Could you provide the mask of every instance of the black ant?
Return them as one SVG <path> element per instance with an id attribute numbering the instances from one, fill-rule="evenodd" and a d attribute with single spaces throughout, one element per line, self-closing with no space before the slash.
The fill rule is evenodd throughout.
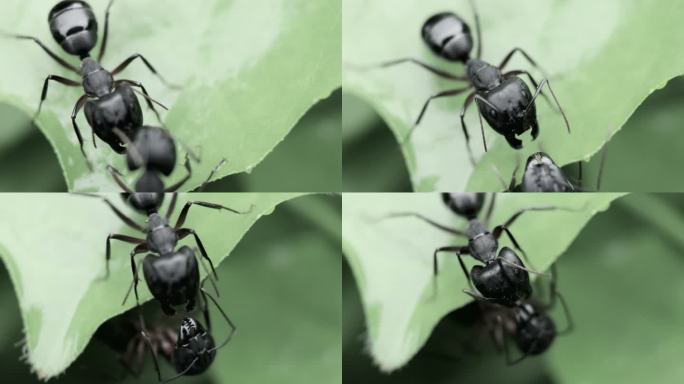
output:
<path id="1" fill-rule="evenodd" d="M 452 74 L 413 58 L 404 58 L 383 63 L 382 68 L 404 63 L 414 63 L 440 77 L 450 80 L 468 82 L 467 86 L 440 92 L 429 97 L 425 103 L 414 125 L 407 136 L 409 138 L 422 119 L 431 101 L 438 98 L 452 97 L 473 89 L 467 96 L 460 114 L 461 124 L 466 141 L 466 146 L 472 163 L 475 163 L 469 142 L 470 138 L 465 121 L 465 113 L 474 100 L 477 104 L 485 153 L 487 149 L 482 116 L 493 129 L 504 137 L 513 149 L 522 149 L 522 142 L 516 137 L 531 129 L 532 138 L 536 139 L 539 133 L 539 128 L 536 115 L 535 101 L 540 94 L 546 97 L 542 90 L 545 84 L 550 92 L 569 132 L 570 126 L 566 116 L 546 77 L 539 85 L 529 72 L 522 70 L 515 70 L 501 73 L 514 54 L 519 53 L 534 67 L 541 70 L 535 61 L 522 48 L 515 48 L 509 52 L 497 67 L 481 60 L 482 46 L 481 30 L 478 12 L 472 0 L 470 2 L 474 13 L 478 45 L 475 59 L 470 56 L 474 43 L 469 25 L 454 13 L 446 12 L 437 14 L 429 18 L 422 27 L 422 37 L 424 41 L 434 53 L 451 62 L 460 62 L 466 66 L 466 75 L 461 76 Z M 527 85 L 519 76 L 526 75 L 536 89 L 534 96 Z"/>
<path id="2" fill-rule="evenodd" d="M 70 64 L 53 52 L 37 38 L 32 36 L 8 34 L 10 37 L 34 41 L 53 59 L 63 67 L 81 77 L 81 82 L 55 75 L 49 75 L 45 80 L 42 91 L 40 104 L 34 118 L 37 117 L 47 96 L 49 82 L 53 81 L 69 87 L 82 86 L 85 94 L 79 98 L 72 112 L 71 119 L 83 155 L 91 168 L 84 149 L 84 143 L 75 118 L 84 107 L 86 118 L 93 130 L 93 144 L 95 145 L 95 135 L 111 146 L 114 151 L 120 154 L 126 152 L 119 134 L 113 131 L 113 126 L 128 137 L 132 137 L 137 129 L 142 126 L 143 118 L 139 102 L 132 87 L 140 89 L 148 105 L 161 121 L 160 117 L 153 103 L 165 107 L 151 98 L 141 83 L 129 80 L 114 80 L 114 76 L 123 71 L 136 59 L 142 60 L 146 67 L 166 85 L 172 87 L 156 70 L 145 57 L 139 54 L 131 55 L 111 72 L 104 69 L 100 64 L 106 50 L 108 37 L 110 8 L 115 0 L 110 0 L 106 10 L 103 40 L 96 60 L 90 57 L 90 52 L 96 45 L 98 38 L 98 23 L 91 7 L 87 2 L 78 0 L 62 0 L 51 9 L 48 19 L 52 36 L 68 54 L 78 56 L 81 60 L 80 69 Z"/>
<path id="3" fill-rule="evenodd" d="M 481 306 L 485 319 L 485 323 L 489 325 L 491 335 L 497 348 L 504 351 L 508 365 L 517 364 L 529 356 L 533 356 L 541 354 L 548 350 L 557 336 L 571 332 L 574 326 L 566 301 L 556 288 L 556 271 L 555 264 L 551 266 L 550 298 L 547 304 L 534 300 L 523 299 L 507 307 L 495 304 L 475 293 L 467 290 L 463 291 L 472 296 Z M 566 319 L 566 326 L 564 330 L 558 331 L 552 318 L 548 315 L 548 311 L 555 307 L 556 299 L 561 303 Z M 516 359 L 512 358 L 509 350 L 508 341 L 511 337 L 522 355 Z"/>
<path id="4" fill-rule="evenodd" d="M 141 319 L 138 323 L 126 314 L 115 320 L 105 323 L 104 327 L 97 332 L 97 336 L 120 354 L 119 360 L 126 369 L 136 377 L 141 374 L 145 359 L 145 346 L 150 349 L 158 378 L 160 382 L 167 383 L 183 376 L 197 375 L 206 371 L 212 364 L 216 355 L 216 351 L 229 343 L 236 331 L 236 327 L 214 298 L 201 287 L 200 292 L 203 298 L 203 313 L 206 329 L 201 322 L 190 316 L 184 317 L 177 331 L 166 325 L 156 325 L 147 329 Z M 211 333 L 211 323 L 209 315 L 207 298 L 212 301 L 230 328 L 230 332 L 225 341 L 217 346 Z M 159 354 L 173 366 L 177 375 L 169 379 L 162 380 L 158 358 Z"/>
<path id="5" fill-rule="evenodd" d="M 496 226 L 491 232 L 487 229 L 495 203 L 495 194 L 491 199 L 484 221 L 477 219 L 485 203 L 485 193 L 442 193 L 443 202 L 456 214 L 468 220 L 468 227 L 466 231 L 448 227 L 438 223 L 418 213 L 408 212 L 402 212 L 389 215 L 389 217 L 415 217 L 441 230 L 451 234 L 467 238 L 469 244 L 462 246 L 447 246 L 436 249 L 433 254 L 433 273 L 436 278 L 438 274 L 438 253 L 448 252 L 455 253 L 458 257 L 461 268 L 470 286 L 474 284 L 477 289 L 488 301 L 510 306 L 521 300 L 529 298 L 532 291 L 528 272 L 539 273 L 525 267 L 522 261 L 512 249 L 504 247 L 499 250 L 498 239 L 505 232 L 516 250 L 520 252 L 525 260 L 529 263 L 526 255 L 508 228 L 524 213 L 528 211 L 534 211 L 553 210 L 558 208 L 552 206 L 524 208 L 516 212 L 503 224 Z M 469 274 L 461 255 L 469 255 L 485 265 L 475 265 Z"/>
<path id="6" fill-rule="evenodd" d="M 564 173 L 562 169 L 557 165 L 549 155 L 543 152 L 537 152 L 528 157 L 524 171 L 521 184 L 517 186 L 516 175 L 518 170 L 518 166 L 514 169 L 507 191 L 512 192 L 582 192 L 586 190 L 583 187 L 582 162 L 578 162 L 578 179 L 577 183 L 573 183 Z M 596 191 L 600 191 L 603 171 L 605 163 L 606 150 L 604 149 L 600 162 L 596 185 Z"/>
<path id="7" fill-rule="evenodd" d="M 150 193 L 133 193 L 122 195 L 135 209 L 147 215 L 146 225 L 140 225 L 120 210 L 108 198 L 90 194 L 82 194 L 86 196 L 101 198 L 124 223 L 135 230 L 146 234 L 146 239 L 120 234 L 109 234 L 106 240 L 106 251 L 105 280 L 109 275 L 109 261 L 111 257 L 111 241 L 116 240 L 136 245 L 130 254 L 134 290 L 137 306 L 140 307 L 138 291 L 139 274 L 135 261 L 135 256 L 145 252 L 151 252 L 142 261 L 143 273 L 150 292 L 160 304 L 164 313 L 170 316 L 175 314 L 174 306 L 185 305 L 188 312 L 194 308 L 199 284 L 199 274 L 197 252 L 186 245 L 176 250 L 177 243 L 189 235 L 193 236 L 202 259 L 208 262 L 214 279 L 218 280 L 218 276 L 201 240 L 195 230 L 183 226 L 191 207 L 195 205 L 218 210 L 223 210 L 241 215 L 250 213 L 253 206 L 247 211 L 241 211 L 218 204 L 201 201 L 190 201 L 185 203 L 173 228 L 169 223 L 177 202 L 177 193 L 173 194 L 165 215 L 160 215 L 159 210 L 163 202 L 164 194 Z"/>

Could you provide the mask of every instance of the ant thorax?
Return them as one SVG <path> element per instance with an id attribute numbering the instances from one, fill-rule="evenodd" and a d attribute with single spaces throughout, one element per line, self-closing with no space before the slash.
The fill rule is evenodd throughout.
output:
<path id="1" fill-rule="evenodd" d="M 113 89 L 114 80 L 110 72 L 106 71 L 102 66 L 93 59 L 89 57 L 85 57 L 81 63 L 81 74 L 83 82 L 83 88 L 85 93 L 90 96 L 97 97 L 102 97 L 110 93 Z"/>
<path id="2" fill-rule="evenodd" d="M 469 226 L 467 232 L 469 239 L 468 245 L 471 254 L 474 258 L 486 263 L 496 258 L 496 253 L 498 249 L 498 241 L 487 229 L 481 221 L 477 220 L 473 220 L 469 222 Z"/>
<path id="3" fill-rule="evenodd" d="M 469 78 L 473 86 L 477 91 L 490 91 L 501 85 L 503 79 L 502 74 L 500 69 L 484 61 L 476 59 L 472 59 L 467 62 L 467 66 L 466 70 Z"/>
<path id="4" fill-rule="evenodd" d="M 170 226 L 167 220 L 157 213 L 152 213 L 148 218 L 148 227 L 147 242 L 149 250 L 157 253 L 161 255 L 166 255 L 172 253 L 175 249 L 178 239 L 175 229 Z"/>

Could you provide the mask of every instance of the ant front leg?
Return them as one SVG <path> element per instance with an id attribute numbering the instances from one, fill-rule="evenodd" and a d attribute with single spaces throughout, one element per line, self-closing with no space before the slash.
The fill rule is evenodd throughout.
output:
<path id="1" fill-rule="evenodd" d="M 451 97 L 456 96 L 470 89 L 472 87 L 468 86 L 467 87 L 449 90 L 440 92 L 430 96 L 426 101 L 423 106 L 420 113 L 417 118 L 412 128 L 411 128 L 404 141 L 408 141 L 412 135 L 415 130 L 421 122 L 431 102 L 436 99 L 440 98 Z"/>
<path id="2" fill-rule="evenodd" d="M 488 207 L 484 222 L 485 226 L 489 226 L 489 223 L 494 210 L 497 195 L 496 193 L 492 193 L 491 195 L 489 207 Z"/>
<path id="3" fill-rule="evenodd" d="M 462 259 L 462 255 L 466 255 L 470 254 L 469 248 L 466 246 L 448 246 L 444 247 L 441 247 L 435 250 L 433 254 L 433 277 L 436 278 L 439 272 L 438 263 L 438 254 L 442 252 L 447 252 L 456 253 L 462 270 L 466 278 L 471 289 L 474 289 L 470 276 L 463 260 Z"/>
<path id="4" fill-rule="evenodd" d="M 437 68 L 419 60 L 412 58 L 401 58 L 399 59 L 393 60 L 381 63 L 377 65 L 362 67 L 362 69 L 379 68 L 386 68 L 406 63 L 410 63 L 415 64 L 432 73 L 433 74 L 446 79 L 458 81 L 468 81 L 468 76 L 461 76 L 450 73 Z"/>
<path id="5" fill-rule="evenodd" d="M 42 106 L 47 97 L 47 93 L 49 88 L 49 82 L 52 81 L 70 87 L 77 87 L 81 85 L 80 83 L 57 75 L 49 75 L 44 81 L 42 89 L 40 102 L 37 110 L 34 115 L 33 120 L 35 120 L 39 115 L 42 109 Z"/>
<path id="6" fill-rule="evenodd" d="M 144 244 L 146 240 L 144 239 L 118 234 L 109 234 L 106 240 L 106 273 L 103 279 L 108 278 L 110 270 L 109 269 L 109 263 L 111 256 L 111 240 L 116 240 L 132 244 L 136 244 L 136 250 L 139 246 Z"/>
<path id="7" fill-rule="evenodd" d="M 125 182 L 123 179 L 123 175 L 119 170 L 114 167 L 108 164 L 107 169 L 113 179 L 114 179 L 115 183 L 125 191 L 125 193 L 135 193 Z"/>
<path id="8" fill-rule="evenodd" d="M 548 77 L 546 71 L 534 61 L 528 53 L 521 48 L 517 47 L 509 52 L 504 58 L 499 66 L 502 71 L 506 66 L 515 53 L 519 53 L 535 68 L 541 72 L 544 77 Z"/>
<path id="9" fill-rule="evenodd" d="M 205 188 L 211 181 L 214 176 L 218 171 L 221 167 L 228 163 L 227 159 L 223 158 L 211 171 L 208 176 L 206 180 L 198 187 L 198 191 L 203 191 Z"/>
<path id="10" fill-rule="evenodd" d="M 209 258 L 204 246 L 196 232 L 192 229 L 186 228 L 181 228 L 176 231 L 179 240 L 181 240 L 191 234 L 192 234 L 203 258 L 209 262 L 211 270 L 214 277 L 218 282 L 218 276 L 215 270 L 212 260 Z"/>
<path id="11" fill-rule="evenodd" d="M 527 71 L 523 70 L 515 70 L 503 74 L 504 80 L 512 77 L 516 77 L 522 75 L 526 75 L 529 80 L 533 85 L 534 89 L 538 89 L 539 85 L 535 78 Z M 546 93 L 541 92 L 541 94 L 549 105 L 554 111 L 558 112 L 555 105 L 551 101 Z"/>
<path id="12" fill-rule="evenodd" d="M 465 121 L 465 115 L 468 109 L 472 104 L 476 93 L 472 91 L 466 98 L 463 105 L 460 115 L 460 119 L 462 128 L 466 143 L 466 146 L 471 163 L 474 167 L 475 163 L 473 154 L 470 145 L 470 139 Z"/>
<path id="13" fill-rule="evenodd" d="M 88 99 L 87 95 L 84 95 L 79 98 L 72 112 L 71 119 L 73 128 L 79 142 L 80 149 L 88 167 L 91 171 L 94 169 L 87 156 L 84 147 L 84 142 L 76 121 L 76 117 L 87 101 Z"/>
<path id="14" fill-rule="evenodd" d="M 70 71 L 76 74 L 80 75 L 80 71 L 75 67 L 70 64 L 61 58 L 56 54 L 52 51 L 43 43 L 37 38 L 32 36 L 8 34 L 0 32 L 0 35 L 7 37 L 23 40 L 32 40 L 44 51 L 54 60 L 60 65 Z"/>
<path id="15" fill-rule="evenodd" d="M 240 215 L 252 213 L 251 212 L 254 207 L 253 204 L 248 211 L 241 211 L 218 204 L 208 202 L 198 201 L 188 201 L 182 209 L 174 228 L 179 230 L 183 225 L 189 212 L 189 209 L 194 205 L 210 208 L 218 210 L 225 210 Z"/>
<path id="16" fill-rule="evenodd" d="M 170 83 L 159 73 L 157 71 L 145 57 L 140 54 L 134 54 L 125 60 L 118 66 L 112 71 L 112 77 L 118 74 L 127 68 L 134 60 L 138 59 L 142 60 L 144 64 L 154 75 L 158 77 L 163 84 L 169 88 L 174 89 L 180 89 L 180 86 L 175 85 Z"/>
<path id="17" fill-rule="evenodd" d="M 556 105 L 563 119 L 567 129 L 568 133 L 571 133 L 570 125 L 566 115 L 549 83 L 548 79 L 543 79 L 537 88 L 536 92 L 532 99 L 526 108 L 525 115 L 527 115 L 533 106 L 535 101 L 540 94 L 545 84 L 549 90 Z"/>
<path id="18" fill-rule="evenodd" d="M 99 52 L 97 61 L 101 63 L 105 53 L 108 41 L 109 34 L 109 30 L 110 10 L 115 0 L 110 0 L 107 6 L 105 14 L 105 21 L 103 33 L 103 38 Z"/>
<path id="19" fill-rule="evenodd" d="M 467 235 L 464 231 L 446 226 L 435 221 L 421 214 L 412 212 L 397 212 L 386 215 L 384 218 L 394 218 L 413 217 L 418 219 L 438 229 L 453 235 L 465 237 L 467 238 Z"/>
<path id="20" fill-rule="evenodd" d="M 527 256 L 526 252 L 522 249 L 517 241 L 513 235 L 508 228 L 504 225 L 497 225 L 492 232 L 494 237 L 498 240 L 504 231 L 507 235 L 507 236 L 513 245 L 522 255 L 525 262 L 532 266 L 531 262 Z"/>
<path id="21" fill-rule="evenodd" d="M 95 194 L 87 193 L 75 193 L 75 194 L 88 197 L 101 199 L 115 214 L 118 218 L 122 220 L 125 224 L 134 229 L 140 232 L 146 233 L 143 226 L 137 223 L 119 209 L 106 197 Z"/>

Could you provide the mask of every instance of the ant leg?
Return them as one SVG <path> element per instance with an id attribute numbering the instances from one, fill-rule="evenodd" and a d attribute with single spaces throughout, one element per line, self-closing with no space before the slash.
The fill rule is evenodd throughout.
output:
<path id="1" fill-rule="evenodd" d="M 106 240 L 106 272 L 105 276 L 100 279 L 107 279 L 109 276 L 109 263 L 111 256 L 111 240 L 117 240 L 128 243 L 132 244 L 136 244 L 136 248 L 142 244 L 144 244 L 146 240 L 144 239 L 118 234 L 109 234 Z"/>
<path id="2" fill-rule="evenodd" d="M 210 293 L 203 289 L 201 289 L 204 299 L 209 298 L 219 311 L 224 319 L 225 319 L 230 328 L 230 332 L 226 339 L 220 344 L 209 350 L 208 352 L 212 352 L 222 348 L 229 343 L 232 338 L 237 330 L 236 326 L 230 319 L 225 312 L 221 307 L 218 302 Z"/>
<path id="3" fill-rule="evenodd" d="M 207 202 L 199 201 L 188 201 L 182 209 L 174 228 L 179 229 L 184 223 L 190 208 L 194 205 L 220 210 L 225 210 L 237 214 L 249 214 L 255 206 L 251 205 L 248 211 L 241 211 L 227 207 L 217 204 Z"/>
<path id="4" fill-rule="evenodd" d="M 108 164 L 107 169 L 112 177 L 119 186 L 120 187 L 127 193 L 134 193 L 134 191 L 128 187 L 122 178 L 123 174 L 118 170 L 114 167 Z"/>
<path id="5" fill-rule="evenodd" d="M 134 87 L 138 88 L 142 91 L 142 95 L 144 98 L 148 106 L 154 113 L 159 123 L 163 126 L 163 123 L 160 114 L 154 106 L 156 104 L 165 110 L 168 110 L 168 108 L 155 99 L 151 98 L 145 87 L 139 82 L 128 80 L 119 80 L 115 82 L 116 85 L 121 84 L 125 84 Z"/>
<path id="6" fill-rule="evenodd" d="M 408 212 L 397 212 L 386 215 L 383 219 L 396 218 L 410 217 L 414 217 L 419 219 L 434 227 L 451 234 L 464 237 L 467 237 L 467 235 L 464 231 L 453 228 L 448 227 L 437 222 L 423 215 L 418 213 Z"/>
<path id="7" fill-rule="evenodd" d="M 178 90 L 182 87 L 170 83 L 161 75 L 157 71 L 145 57 L 140 54 L 134 54 L 125 60 L 111 72 L 113 77 L 114 76 L 126 69 L 135 59 L 141 59 L 145 65 L 154 75 L 158 77 L 163 84 L 169 88 Z"/>
<path id="8" fill-rule="evenodd" d="M 172 192 L 172 197 L 168 207 L 167 210 L 165 217 L 166 217 L 167 221 L 170 221 L 171 215 L 172 215 L 176 205 L 177 200 L 177 196 L 178 194 L 174 192 L 173 194 Z"/>
<path id="9" fill-rule="evenodd" d="M 425 102 L 417 119 L 404 140 L 404 141 L 408 141 L 411 137 L 413 133 L 418 126 L 422 120 L 426 112 L 428 107 L 433 100 L 440 98 L 451 97 L 456 96 L 470 89 L 472 87 L 468 86 L 468 87 L 461 88 L 443 91 L 430 96 Z"/>
<path id="10" fill-rule="evenodd" d="M 199 247 L 202 257 L 208 261 L 215 279 L 218 281 L 218 276 L 216 272 L 212 261 L 209 257 L 204 246 L 196 232 L 192 229 L 186 228 L 182 228 L 177 230 L 177 235 L 179 240 L 184 238 L 191 234 L 192 234 L 198 247 Z"/>
<path id="11" fill-rule="evenodd" d="M 215 281 L 212 277 L 210 272 L 206 265 L 206 264 L 203 258 L 197 258 L 204 272 L 205 272 L 206 278 L 201 284 L 201 288 L 203 285 L 207 280 L 209 280 L 215 293 L 217 297 L 221 297 L 217 286 Z M 199 253 L 199 250 L 196 246 L 193 250 L 195 254 Z"/>
<path id="12" fill-rule="evenodd" d="M 568 133 L 571 133 L 569 122 L 566 115 L 549 83 L 548 79 L 544 78 L 542 81 L 536 91 L 535 94 L 525 110 L 526 115 L 530 110 L 531 106 L 533 106 L 536 99 L 541 92 L 541 91 L 545 84 L 549 90 L 558 109 L 565 123 Z"/>
<path id="13" fill-rule="evenodd" d="M 483 97 L 477 94 L 474 97 L 475 100 L 481 102 L 493 110 L 498 112 L 498 108 L 492 104 L 487 100 Z M 478 105 L 478 114 L 479 116 L 482 135 L 483 140 L 483 144 L 485 152 L 487 152 L 487 146 L 485 136 L 484 128 L 482 120 L 482 113 L 481 115 L 479 104 Z"/>
<path id="14" fill-rule="evenodd" d="M 144 328 L 144 324 L 142 324 L 142 319 L 141 321 L 141 325 L 142 327 L 141 334 L 145 342 L 149 348 L 151 352 L 156 373 L 157 373 L 158 380 L 159 382 L 163 382 L 159 365 L 158 359 L 153 345 L 147 334 L 145 329 Z"/>
<path id="15" fill-rule="evenodd" d="M 43 43 L 37 38 L 32 36 L 22 35 L 9 34 L 0 32 L 1 36 L 13 38 L 23 40 L 32 40 L 37 44 L 54 60 L 63 67 L 75 73 L 80 75 L 80 71 L 75 67 L 70 64 L 53 52 Z"/>
<path id="16" fill-rule="evenodd" d="M 513 245 L 523 256 L 523 260 L 530 265 L 533 265 L 527 256 L 526 252 L 522 249 L 513 235 L 507 227 L 503 225 L 500 225 L 494 228 L 493 233 L 494 237 L 498 240 L 502 233 L 505 232 Z"/>
<path id="17" fill-rule="evenodd" d="M 84 95 L 79 98 L 72 112 L 71 119 L 73 128 L 79 142 L 80 149 L 86 161 L 88 167 L 92 172 L 93 167 L 85 152 L 83 139 L 79 129 L 76 121 L 76 117 L 87 101 L 88 99 L 87 95 Z"/>
<path id="18" fill-rule="evenodd" d="M 486 226 L 488 226 L 492 216 L 495 205 L 495 203 L 497 195 L 496 193 L 492 193 L 491 195 L 490 202 L 484 221 Z"/>
<path id="19" fill-rule="evenodd" d="M 192 171 L 188 155 L 186 154 L 184 165 L 184 167 L 186 170 L 186 175 L 180 180 L 176 183 L 166 188 L 165 192 L 171 192 L 175 193 L 191 178 L 192 172 Z"/>
<path id="20" fill-rule="evenodd" d="M 81 84 L 73 80 L 56 75 L 49 75 L 44 81 L 41 94 L 41 99 L 37 110 L 33 117 L 33 121 L 39 116 L 42 109 L 42 106 L 47 97 L 47 94 L 49 86 L 49 82 L 53 81 L 66 86 L 71 87 L 77 87 L 81 85 Z"/>
<path id="21" fill-rule="evenodd" d="M 501 258 L 497 256 L 496 260 L 500 267 L 503 269 L 503 265 L 506 265 L 510 267 L 531 273 L 541 276 L 545 276 L 546 277 L 547 275 L 541 272 L 516 264 L 512 263 Z"/>
<path id="22" fill-rule="evenodd" d="M 472 290 L 466 289 L 465 288 L 462 292 L 470 296 L 475 300 L 481 303 L 485 303 L 491 305 L 492 305 L 491 299 L 483 296 L 480 294 Z"/>
<path id="23" fill-rule="evenodd" d="M 110 207 L 110 208 L 115 214 L 120 219 L 126 224 L 130 227 L 140 232 L 146 233 L 144 227 L 135 222 L 135 221 L 125 214 L 120 210 L 106 197 L 95 194 L 87 193 L 74 193 L 74 194 L 82 196 L 101 199 L 104 203 Z"/>
<path id="24" fill-rule="evenodd" d="M 562 295 L 558 292 L 555 292 L 556 295 L 561 303 L 566 320 L 566 326 L 563 330 L 558 332 L 559 335 L 567 334 L 573 331 L 574 327 L 574 322 L 570 313 L 567 303 Z"/>
<path id="25" fill-rule="evenodd" d="M 559 208 L 555 206 L 540 206 L 536 207 L 530 207 L 521 209 L 515 213 L 503 224 L 498 227 L 508 228 L 524 213 L 530 211 L 539 211 L 562 210 L 567 210 L 572 211 L 569 209 L 565 209 Z M 498 238 L 500 235 L 501 230 L 499 230 L 497 234 L 496 228 L 494 231 L 494 236 Z"/>
<path id="26" fill-rule="evenodd" d="M 462 128 L 466 143 L 468 154 L 472 165 L 475 165 L 475 161 L 470 145 L 470 139 L 465 121 L 465 116 L 467 109 L 471 106 L 473 101 L 476 94 L 475 92 L 471 92 L 466 98 L 463 105 L 460 115 L 460 119 Z"/>
<path id="27" fill-rule="evenodd" d="M 535 78 L 527 71 L 523 70 L 515 70 L 503 74 L 504 78 L 508 78 L 517 76 L 522 75 L 526 75 L 531 83 L 535 89 L 539 88 L 539 85 Z M 541 92 L 541 94 L 552 109 L 556 112 L 558 112 L 555 105 L 553 104 L 551 100 L 545 92 Z"/>
<path id="28" fill-rule="evenodd" d="M 433 74 L 446 79 L 458 81 L 468 81 L 468 76 L 463 76 L 455 75 L 437 68 L 419 60 L 412 58 L 400 58 L 375 65 L 365 66 L 357 66 L 362 69 L 385 68 L 401 64 L 408 63 L 412 63 L 417 65 L 425 69 Z"/>
<path id="29" fill-rule="evenodd" d="M 136 266 L 135 260 L 135 256 L 144 252 L 148 250 L 147 243 L 141 243 L 132 250 L 130 254 L 131 265 L 134 282 L 133 288 L 136 300 L 136 305 L 140 314 L 141 319 L 141 323 L 144 327 L 144 323 L 142 323 L 142 311 L 139 299 L 138 287 L 139 279 L 138 270 Z"/>
<path id="30" fill-rule="evenodd" d="M 515 53 L 521 53 L 524 57 L 531 65 L 542 73 L 544 77 L 548 77 L 546 71 L 542 68 L 532 59 L 530 55 L 526 53 L 522 48 L 516 47 L 509 52 L 504 58 L 499 66 L 499 69 L 503 70 L 510 60 Z"/>
<path id="31" fill-rule="evenodd" d="M 105 14 L 105 22 L 104 27 L 103 38 L 97 60 L 98 62 L 102 62 L 106 50 L 109 34 L 110 7 L 112 7 L 114 0 L 110 0 L 107 6 Z"/>
<path id="32" fill-rule="evenodd" d="M 476 57 L 480 60 L 482 53 L 482 48 L 481 25 L 480 20 L 479 13 L 475 4 L 474 0 L 469 0 L 470 5 L 473 12 L 474 16 L 476 31 L 477 43 L 478 45 L 476 53 Z"/>
<path id="33" fill-rule="evenodd" d="M 133 289 L 134 284 L 134 280 L 131 280 L 131 282 L 128 288 L 121 305 L 123 306 L 126 303 L 129 296 Z M 139 269 L 142 262 L 142 260 L 139 260 L 137 265 L 137 269 Z"/>
<path id="34" fill-rule="evenodd" d="M 203 191 L 205 187 L 209 184 L 214 176 L 218 171 L 221 167 L 228 163 L 227 162 L 227 161 L 224 157 L 211 171 L 209 175 L 206 180 L 202 183 L 198 189 L 198 191 Z"/>
<path id="35" fill-rule="evenodd" d="M 165 383 L 163 384 L 168 383 L 184 376 L 190 371 L 199 359 L 199 357 L 195 357 L 188 366 L 187 368 L 186 368 L 181 372 L 177 374 L 177 375 L 162 381 L 160 378 L 160 382 Z"/>
<path id="36" fill-rule="evenodd" d="M 469 250 L 467 246 L 447 246 L 445 247 L 441 247 L 436 249 L 433 254 L 433 277 L 437 276 L 439 272 L 438 265 L 438 254 L 441 252 L 451 252 L 456 253 L 462 270 L 467 279 L 469 286 L 474 289 L 472 285 L 471 279 L 467 269 L 462 259 L 462 255 L 466 255 L 469 254 Z"/>

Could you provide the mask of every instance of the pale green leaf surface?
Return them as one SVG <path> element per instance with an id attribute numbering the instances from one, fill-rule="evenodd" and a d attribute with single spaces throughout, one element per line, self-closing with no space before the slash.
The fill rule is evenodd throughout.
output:
<path id="1" fill-rule="evenodd" d="M 350 264 L 361 295 L 368 329 L 368 341 L 370 354 L 381 370 L 388 372 L 403 367 L 425 342 L 435 326 L 444 315 L 470 301 L 470 297 L 462 292 L 467 283 L 455 256 L 443 255 L 440 260 L 440 274 L 437 280 L 432 280 L 432 253 L 438 246 L 466 244 L 466 240 L 454 238 L 414 218 L 379 219 L 393 212 L 419 212 L 439 222 L 459 228 L 465 228 L 465 221 L 457 218 L 443 205 L 439 194 L 352 194 L 343 196 L 343 250 Z M 523 194 L 498 196 L 491 225 L 502 223 L 516 211 L 524 207 L 552 205 L 572 209 L 573 211 L 526 212 L 509 228 L 531 259 L 531 267 L 544 271 L 562 254 L 593 215 L 605 209 L 620 194 L 547 194 L 543 195 Z M 471 259 L 467 258 L 468 266 L 474 265 Z M 501 244 L 511 246 L 505 238 Z"/>
<path id="2" fill-rule="evenodd" d="M 305 112 L 319 100 L 326 97 L 340 85 L 340 1 L 313 2 L 302 0 L 251 1 L 245 0 L 222 1 L 213 0 L 191 5 L 181 0 L 163 2 L 119 0 L 112 7 L 110 37 L 103 65 L 111 69 L 133 53 L 142 53 L 169 81 L 183 86 L 181 92 L 166 88 L 140 63 L 134 63 L 118 77 L 141 81 L 155 98 L 170 108 L 168 114 L 163 114 L 165 123 L 176 139 L 200 154 L 202 163 L 195 165 L 193 177 L 185 188 L 192 189 L 199 185 L 224 157 L 229 163 L 221 168 L 217 177 L 251 170 L 282 140 Z M 71 111 L 82 90 L 52 84 L 45 105 L 37 123 L 56 151 L 70 190 L 119 191 L 104 170 L 107 163 L 124 169 L 123 158 L 114 154 L 104 142 L 98 142 L 98 149 L 93 149 L 88 125 L 83 115 L 77 120 L 87 143 L 87 152 L 96 165 L 96 173 L 89 173 L 79 150 L 70 120 Z M 31 117 L 37 108 L 43 80 L 49 73 L 74 77 L 54 62 L 32 42 L 0 38 L 0 52 L 11 52 L 0 65 L 0 101 L 15 106 Z M 2 29 L 10 32 L 36 35 L 55 51 L 67 58 L 50 36 L 46 18 L 50 7 L 49 2 L 10 0 L 0 4 Z M 102 27 L 104 21 L 105 0 L 93 0 L 92 5 Z M 159 125 L 151 112 L 145 111 L 146 124 Z M 172 180 L 178 180 L 184 173 L 178 166 Z"/>
<path id="3" fill-rule="evenodd" d="M 678 46 L 683 27 L 680 21 L 684 15 L 684 4 L 674 1 L 643 0 L 626 2 L 617 0 L 595 2 L 587 0 L 567 1 L 562 0 L 513 2 L 501 1 L 477 1 L 483 28 L 483 58 L 497 65 L 513 47 L 521 47 L 528 51 L 549 74 L 553 88 L 568 116 L 573 132 L 568 135 L 559 116 L 542 99 L 537 104 L 541 133 L 536 142 L 531 142 L 529 133 L 523 135 L 524 149 L 516 152 L 489 127 L 484 127 L 490 150 L 484 157 L 476 111 L 470 110 L 467 119 L 472 147 L 479 160 L 475 170 L 469 163 L 458 116 L 465 96 L 435 101 L 412 138 L 402 148 L 415 191 L 465 190 L 486 191 L 503 189 L 492 167 L 509 179 L 516 164 L 524 161 L 530 153 L 543 149 L 560 165 L 588 159 L 624 124 L 633 112 L 648 95 L 682 72 L 684 65 L 684 55 L 668 47 Z M 400 141 L 404 139 L 415 120 L 424 101 L 431 95 L 447 89 L 458 88 L 461 84 L 442 80 L 418 67 L 407 64 L 388 69 L 358 70 L 355 66 L 372 64 L 404 57 L 414 57 L 455 73 L 462 73 L 463 67 L 437 58 L 424 45 L 420 37 L 420 29 L 424 21 L 434 13 L 447 10 L 460 14 L 474 27 L 472 13 L 466 0 L 404 1 L 401 6 L 390 0 L 375 1 L 349 0 L 343 4 L 344 89 L 368 101 L 386 121 Z M 517 57 L 509 65 L 509 69 L 529 69 L 529 64 Z M 543 75 L 531 70 L 539 80 Z"/>
<path id="4" fill-rule="evenodd" d="M 132 299 L 123 307 L 121 301 L 132 279 L 129 259 L 130 245 L 113 242 L 110 279 L 103 281 L 97 279 L 104 274 L 105 242 L 108 233 L 136 233 L 125 231 L 121 222 L 103 202 L 88 197 L 57 194 L 6 194 L 0 201 L 0 256 L 8 268 L 18 298 L 25 330 L 28 361 L 41 379 L 52 377 L 63 371 L 83 350 L 98 326 L 107 319 L 135 305 Z M 239 215 L 197 207 L 191 209 L 185 224 L 197 231 L 215 265 L 225 259 L 233 248 L 259 217 L 270 214 L 278 204 L 300 194 L 193 194 L 191 199 L 209 201 L 244 210 L 254 206 L 250 214 Z M 125 211 L 130 212 L 116 194 L 109 194 L 110 199 Z M 141 302 L 151 298 L 145 284 L 141 284 Z M 189 195 L 180 195 L 179 203 L 187 202 Z M 194 244 L 189 239 L 182 243 Z M 141 223 L 145 218 L 137 216 Z"/>

